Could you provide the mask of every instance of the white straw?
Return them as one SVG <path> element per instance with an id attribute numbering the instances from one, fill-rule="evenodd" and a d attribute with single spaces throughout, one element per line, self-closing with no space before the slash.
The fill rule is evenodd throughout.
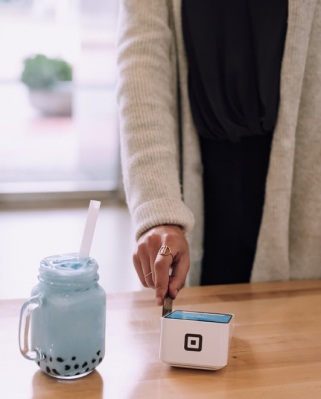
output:
<path id="1" fill-rule="evenodd" d="M 91 200 L 89 206 L 86 223 L 82 239 L 79 255 L 80 258 L 84 258 L 89 257 L 89 255 L 92 243 L 94 233 L 97 219 L 101 202 L 99 201 Z"/>

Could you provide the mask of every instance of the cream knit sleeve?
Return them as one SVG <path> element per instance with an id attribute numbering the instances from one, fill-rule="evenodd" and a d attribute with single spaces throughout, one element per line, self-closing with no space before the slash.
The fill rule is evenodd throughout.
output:
<path id="1" fill-rule="evenodd" d="M 169 18 L 166 0 L 121 0 L 118 29 L 118 50 L 117 55 L 118 73 L 117 97 L 120 116 L 120 127 L 122 166 L 127 203 L 133 219 L 137 238 L 148 229 L 163 224 L 172 224 L 179 225 L 187 232 L 193 227 L 194 219 L 192 213 L 182 200 L 180 188 L 178 164 L 177 131 L 176 100 L 176 78 L 170 54 L 174 38 L 168 22 Z"/>

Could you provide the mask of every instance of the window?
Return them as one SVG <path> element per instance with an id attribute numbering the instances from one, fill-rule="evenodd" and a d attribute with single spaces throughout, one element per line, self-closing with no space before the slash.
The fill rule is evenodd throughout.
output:
<path id="1" fill-rule="evenodd" d="M 112 191 L 117 189 L 119 172 L 119 151 L 115 96 L 115 34 L 118 4 L 118 0 L 0 0 L 0 48 L 2 63 L 0 70 L 0 104 L 1 108 L 0 129 L 0 195 L 27 193 L 93 191 Z M 50 96 L 50 91 L 69 92 L 72 109 L 71 114 L 63 115 L 52 111 L 44 113 L 31 102 L 35 92 L 20 81 L 25 59 L 36 54 L 43 54 L 50 58 L 63 59 L 73 67 L 73 79 L 71 83 L 58 85 L 48 91 Z M 55 101 L 52 97 L 40 97 L 40 106 Z M 57 104 L 62 105 L 63 100 L 59 98 Z"/>

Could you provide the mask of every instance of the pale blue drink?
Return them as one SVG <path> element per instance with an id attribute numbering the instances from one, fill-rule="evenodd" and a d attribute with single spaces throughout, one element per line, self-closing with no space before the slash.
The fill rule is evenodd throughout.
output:
<path id="1" fill-rule="evenodd" d="M 105 353 L 105 329 L 106 295 L 104 290 L 98 283 L 98 263 L 92 258 L 78 258 L 78 254 L 67 254 L 48 257 L 42 260 L 40 264 L 39 284 L 32 291 L 32 298 L 28 301 L 30 309 L 30 303 L 34 304 L 30 323 L 31 329 L 31 338 L 30 349 L 37 355 L 31 360 L 35 360 L 43 372 L 53 377 L 68 379 L 81 377 L 90 373 L 103 360 Z"/>

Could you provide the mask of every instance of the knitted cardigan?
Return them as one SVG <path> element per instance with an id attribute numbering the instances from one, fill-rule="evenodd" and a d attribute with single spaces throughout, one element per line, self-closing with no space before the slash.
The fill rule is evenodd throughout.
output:
<path id="1" fill-rule="evenodd" d="M 181 18 L 181 0 L 122 0 L 118 28 L 118 75 L 117 95 L 120 117 L 121 152 L 124 182 L 128 206 L 132 216 L 137 238 L 145 231 L 157 225 L 168 224 L 180 225 L 187 234 L 190 246 L 191 266 L 187 281 L 187 285 L 199 285 L 202 254 L 203 224 L 202 168 L 198 137 L 191 115 L 187 83 L 187 64 L 183 40 Z M 281 71 L 280 99 L 277 122 L 274 133 L 266 185 L 265 201 L 251 281 L 269 281 L 310 278 L 321 278 L 321 0 L 289 0 L 288 25 Z"/>

